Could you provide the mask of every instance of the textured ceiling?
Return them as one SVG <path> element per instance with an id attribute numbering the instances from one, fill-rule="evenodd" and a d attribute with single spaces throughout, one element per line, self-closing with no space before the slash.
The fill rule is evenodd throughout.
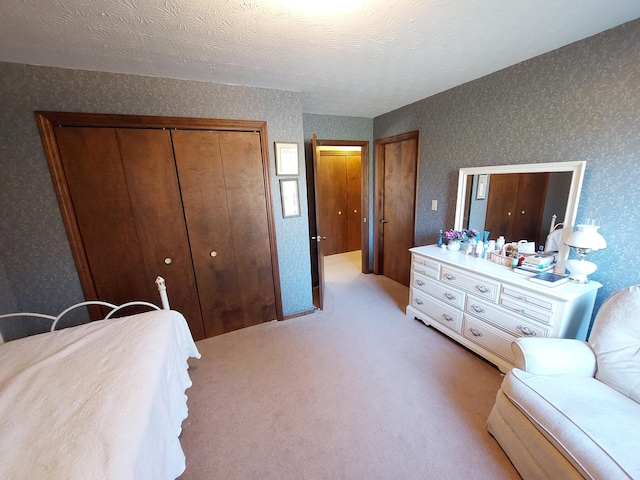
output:
<path id="1" fill-rule="evenodd" d="M 305 7 L 310 1 L 294 0 L 2 0 L 0 6 L 0 61 L 186 79 L 297 91 L 301 92 L 303 112 L 373 117 L 640 17 L 640 0 L 323 0 L 320 8 Z"/>

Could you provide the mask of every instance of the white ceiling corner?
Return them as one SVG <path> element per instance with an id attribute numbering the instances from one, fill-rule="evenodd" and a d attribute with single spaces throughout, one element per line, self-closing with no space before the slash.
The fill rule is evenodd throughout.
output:
<path id="1" fill-rule="evenodd" d="M 197 80 L 301 92 L 304 113 L 373 117 L 640 17 L 639 0 L 462 0 L 343 0 L 315 11 L 303 7 L 302 0 L 2 0 L 0 7 L 0 61 Z"/>

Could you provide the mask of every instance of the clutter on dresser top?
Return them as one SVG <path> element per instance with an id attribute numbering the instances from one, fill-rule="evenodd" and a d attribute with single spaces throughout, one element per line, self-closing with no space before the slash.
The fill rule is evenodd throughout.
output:
<path id="1" fill-rule="evenodd" d="M 464 230 L 460 232 L 449 230 L 443 234 L 441 230 L 438 243 L 440 247 L 456 251 L 479 258 L 483 258 L 500 265 L 511 268 L 515 272 L 530 277 L 533 282 L 534 277 L 539 278 L 540 274 L 554 273 L 558 255 L 557 251 L 545 251 L 542 245 L 536 251 L 536 243 L 526 240 L 521 240 L 517 242 L 506 242 L 504 236 L 500 236 L 495 240 L 489 240 L 489 232 L 483 232 Z M 559 284 L 542 281 L 540 283 L 550 286 Z"/>

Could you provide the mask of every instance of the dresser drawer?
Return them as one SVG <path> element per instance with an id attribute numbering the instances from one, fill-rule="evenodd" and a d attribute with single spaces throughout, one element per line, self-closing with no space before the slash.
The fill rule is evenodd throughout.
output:
<path id="1" fill-rule="evenodd" d="M 412 277 L 412 286 L 431 295 L 437 299 L 452 305 L 461 310 L 464 308 L 465 293 L 450 286 L 451 285 L 446 285 L 421 275 L 414 273 Z"/>
<path id="2" fill-rule="evenodd" d="M 499 300 L 499 304 L 510 310 L 542 323 L 552 325 L 558 305 L 556 301 L 533 294 L 532 293 L 510 287 L 504 286 Z"/>
<path id="3" fill-rule="evenodd" d="M 439 263 L 418 255 L 414 254 L 412 256 L 412 268 L 414 272 L 425 276 L 433 278 L 438 279 L 440 274 L 440 265 Z"/>
<path id="4" fill-rule="evenodd" d="M 536 325 L 526 321 L 521 317 L 514 315 L 500 307 L 490 303 L 469 296 L 465 305 L 465 312 L 479 318 L 504 330 L 511 335 L 519 337 L 548 337 L 548 330 L 539 325 Z"/>
<path id="5" fill-rule="evenodd" d="M 490 351 L 503 358 L 512 364 L 515 364 L 515 358 L 511 348 L 511 345 L 514 339 L 513 337 L 499 330 L 488 325 L 481 321 L 477 321 L 470 316 L 464 314 L 464 326 L 462 334 L 466 338 L 480 345 Z"/>
<path id="6" fill-rule="evenodd" d="M 412 290 L 412 305 L 426 315 L 431 319 L 436 321 L 459 333 L 461 329 L 462 321 L 462 312 L 433 298 L 429 295 L 414 288 Z"/>
<path id="7" fill-rule="evenodd" d="M 500 284 L 479 276 L 477 277 L 462 271 L 443 265 L 440 278 L 443 283 L 452 285 L 471 293 L 497 303 L 498 295 L 500 288 Z"/>
<path id="8" fill-rule="evenodd" d="M 530 292 L 505 285 L 503 285 L 500 300 L 506 300 L 511 304 L 522 305 L 523 308 L 533 307 L 539 310 L 543 311 L 556 312 L 559 303 L 554 300 L 536 295 Z"/>

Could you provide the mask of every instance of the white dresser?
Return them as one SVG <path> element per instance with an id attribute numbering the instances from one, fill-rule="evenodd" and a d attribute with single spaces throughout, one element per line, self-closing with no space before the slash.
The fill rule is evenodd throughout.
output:
<path id="1" fill-rule="evenodd" d="M 581 285 L 569 282 L 555 287 L 540 285 L 530 281 L 528 276 L 515 273 L 509 268 L 459 252 L 454 252 L 432 245 L 412 248 L 412 262 L 410 300 L 405 313 L 408 317 L 416 318 L 437 329 L 496 365 L 501 371 L 506 372 L 513 367 L 514 360 L 511 344 L 516 337 L 556 337 L 586 339 L 596 294 L 601 285 L 593 281 L 585 285 Z"/>

